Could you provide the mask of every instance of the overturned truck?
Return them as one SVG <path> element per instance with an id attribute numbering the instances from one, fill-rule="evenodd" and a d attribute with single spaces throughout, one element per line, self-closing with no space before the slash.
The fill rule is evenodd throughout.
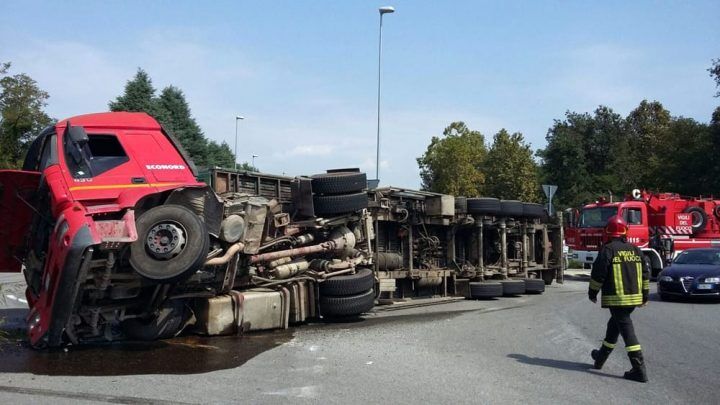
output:
<path id="1" fill-rule="evenodd" d="M 365 174 L 348 169 L 306 177 L 289 177 L 213 169 L 200 175 L 175 139 L 151 117 L 142 113 L 100 113 L 69 118 L 43 130 L 31 145 L 22 170 L 0 171 L 0 272 L 22 271 L 27 282 L 28 336 L 33 347 L 55 347 L 69 344 L 126 339 L 154 340 L 174 336 L 187 329 L 207 336 L 279 328 L 320 317 L 329 319 L 356 316 L 368 312 L 378 302 L 421 296 L 460 295 L 477 298 L 542 290 L 538 284 L 562 277 L 562 228 L 548 223 L 540 207 L 518 202 L 489 199 L 470 199 L 392 188 L 367 190 Z"/>

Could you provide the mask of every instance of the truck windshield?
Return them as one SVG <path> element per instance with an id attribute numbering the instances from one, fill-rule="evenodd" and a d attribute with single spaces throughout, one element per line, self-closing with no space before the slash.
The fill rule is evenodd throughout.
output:
<path id="1" fill-rule="evenodd" d="M 591 208 L 583 209 L 580 216 L 579 225 L 580 228 L 600 228 L 605 227 L 609 218 L 618 214 L 618 207 L 598 207 L 596 208 Z"/>

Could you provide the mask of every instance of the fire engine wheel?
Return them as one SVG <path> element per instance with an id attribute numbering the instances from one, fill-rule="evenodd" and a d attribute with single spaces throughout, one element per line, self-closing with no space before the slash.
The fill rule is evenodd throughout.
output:
<path id="1" fill-rule="evenodd" d="M 188 311 L 183 301 L 179 300 L 172 300 L 163 305 L 156 314 L 146 319 L 136 318 L 130 319 L 122 323 L 121 327 L 123 331 L 130 339 L 147 341 L 170 338 L 175 336 L 181 332 L 188 316 Z"/>
<path id="2" fill-rule="evenodd" d="M 700 233 L 706 228 L 708 220 L 707 215 L 703 209 L 699 207 L 689 207 L 682 212 L 689 213 L 692 215 L 692 227 L 693 233 Z"/>
<path id="3" fill-rule="evenodd" d="M 510 217 L 519 217 L 523 216 L 523 204 L 521 201 L 513 200 L 501 200 L 500 203 L 501 209 L 500 215 Z"/>
<path id="4" fill-rule="evenodd" d="M 205 225 L 199 217 L 187 208 L 177 205 L 163 205 L 152 208 L 141 215 L 136 222 L 138 238 L 131 246 L 130 263 L 137 273 L 151 280 L 166 282 L 176 281 L 187 277 L 203 265 L 209 248 L 209 238 Z"/>
<path id="5" fill-rule="evenodd" d="M 313 193 L 320 194 L 345 194 L 358 192 L 364 190 L 367 186 L 367 179 L 365 173 L 351 172 L 336 172 L 332 173 L 318 174 L 311 176 Z"/>
<path id="6" fill-rule="evenodd" d="M 501 283 L 497 282 L 470 282 L 470 294 L 472 298 L 477 299 L 486 299 L 499 297 L 503 295 L 503 287 Z"/>
<path id="7" fill-rule="evenodd" d="M 525 279 L 525 294 L 542 294 L 545 290 L 545 281 L 541 279 Z"/>
<path id="8" fill-rule="evenodd" d="M 349 213 L 367 208 L 368 204 L 368 198 L 366 193 L 360 191 L 360 193 L 340 195 L 315 196 L 313 199 L 315 214 L 318 215 L 325 215 L 344 214 Z"/>
<path id="9" fill-rule="evenodd" d="M 503 292 L 503 296 L 513 296 L 523 294 L 525 293 L 526 289 L 524 280 L 501 280 L 499 284 L 502 284 Z"/>
<path id="10" fill-rule="evenodd" d="M 374 304 L 375 294 L 373 289 L 369 289 L 368 291 L 355 295 L 339 297 L 331 296 L 320 296 L 320 306 L 323 316 L 331 318 L 340 317 L 351 317 L 360 315 L 369 311 L 373 308 Z"/>
<path id="11" fill-rule="evenodd" d="M 373 273 L 369 268 L 358 268 L 356 274 L 338 276 L 327 279 L 320 284 L 320 291 L 321 295 L 330 296 L 347 296 L 362 293 L 373 288 L 375 281 Z"/>
<path id="12" fill-rule="evenodd" d="M 500 200 L 493 198 L 467 198 L 466 201 L 467 208 L 467 212 L 471 214 L 497 215 L 500 214 L 501 210 Z"/>

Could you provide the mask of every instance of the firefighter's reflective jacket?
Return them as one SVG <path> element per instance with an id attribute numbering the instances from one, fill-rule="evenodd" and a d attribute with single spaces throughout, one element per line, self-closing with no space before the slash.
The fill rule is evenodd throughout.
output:
<path id="1" fill-rule="evenodd" d="M 594 298 L 601 289 L 602 293 L 601 307 L 624 307 L 641 305 L 648 299 L 649 291 L 649 271 L 643 259 L 642 253 L 638 247 L 618 240 L 613 240 L 602 248 L 597 258 L 593 264 L 589 289 L 590 298 Z"/>

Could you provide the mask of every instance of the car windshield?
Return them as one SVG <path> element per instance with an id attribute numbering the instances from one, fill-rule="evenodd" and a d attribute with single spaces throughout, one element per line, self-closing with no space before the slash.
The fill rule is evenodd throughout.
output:
<path id="1" fill-rule="evenodd" d="M 687 264 L 710 265 L 720 265 L 720 251 L 708 250 L 687 250 L 679 254 L 673 263 L 680 264 Z"/>
<path id="2" fill-rule="evenodd" d="M 579 227 L 584 228 L 600 228 L 605 227 L 609 218 L 618 213 L 618 207 L 598 207 L 596 208 L 591 208 L 583 209 L 580 216 Z"/>

